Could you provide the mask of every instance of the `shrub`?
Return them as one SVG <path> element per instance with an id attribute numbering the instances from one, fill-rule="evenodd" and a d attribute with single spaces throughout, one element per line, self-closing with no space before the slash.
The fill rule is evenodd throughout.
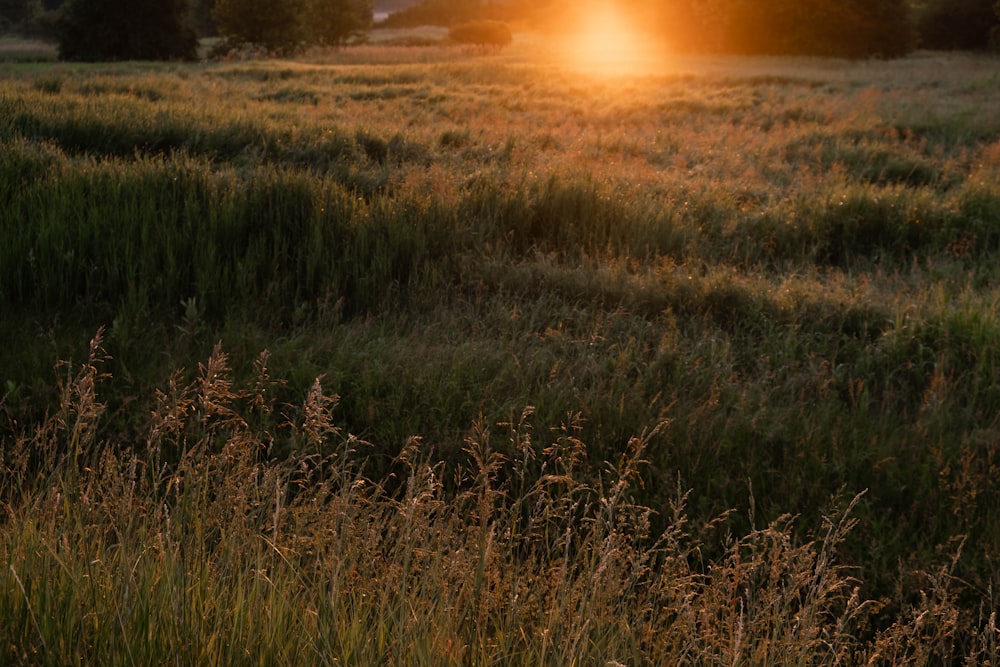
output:
<path id="1" fill-rule="evenodd" d="M 456 44 L 471 45 L 500 49 L 510 44 L 513 38 L 510 29 L 507 24 L 502 22 L 484 20 L 486 21 L 472 21 L 457 25 L 451 28 L 449 32 L 449 39 Z"/>
<path id="2" fill-rule="evenodd" d="M 188 9 L 186 0 L 71 0 L 64 7 L 55 27 L 60 59 L 82 61 L 127 60 L 192 60 L 196 58 L 197 41 L 196 36 L 185 20 Z"/>

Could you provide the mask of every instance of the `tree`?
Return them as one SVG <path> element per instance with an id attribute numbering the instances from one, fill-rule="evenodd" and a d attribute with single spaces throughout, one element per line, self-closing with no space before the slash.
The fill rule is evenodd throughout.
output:
<path id="1" fill-rule="evenodd" d="M 851 57 L 899 57 L 912 52 L 917 46 L 918 36 L 912 7 L 908 0 L 846 0 L 841 3 L 833 3 L 832 6 L 842 10 L 842 20 L 838 23 L 834 40 L 829 42 L 830 54 Z"/>
<path id="2" fill-rule="evenodd" d="M 373 16 L 373 6 L 371 0 L 311 0 L 309 11 L 310 42 L 322 45 L 340 46 L 352 38 L 364 33 L 371 28 Z"/>
<path id="3" fill-rule="evenodd" d="M 846 57 L 897 56 L 909 52 L 915 46 L 915 34 L 909 0 L 706 0 L 695 6 L 706 29 L 705 45 L 714 50 L 737 53 L 758 54 L 799 54 Z"/>
<path id="4" fill-rule="evenodd" d="M 486 11 L 487 5 L 481 0 L 423 0 L 406 8 L 391 14 L 383 23 L 386 27 L 408 27 L 424 25 L 450 26 L 457 24 L 486 18 Z"/>
<path id="5" fill-rule="evenodd" d="M 26 37 L 51 37 L 55 11 L 60 4 L 51 0 L 44 2 L 37 0 L 0 0 L 0 33 L 7 31 L 17 32 Z"/>
<path id="6" fill-rule="evenodd" d="M 185 21 L 188 9 L 186 0 L 70 0 L 64 6 L 55 26 L 60 58 L 64 60 L 98 61 L 109 60 L 191 60 L 197 57 L 197 38 Z"/>
<path id="7" fill-rule="evenodd" d="M 305 45 L 307 34 L 305 18 L 306 0 L 216 0 L 213 18 L 220 35 L 226 39 L 227 46 L 236 47 L 251 45 L 263 48 L 270 52 L 285 54 L 295 52 Z"/>
<path id="8" fill-rule="evenodd" d="M 198 36 L 203 37 L 210 37 L 218 35 L 212 15 L 215 5 L 215 0 L 191 0 L 191 10 L 188 19 L 189 24 Z"/>
<path id="9" fill-rule="evenodd" d="M 995 24 L 991 30 L 991 43 L 995 48 L 1000 49 L 1000 0 L 998 0 L 994 7 L 994 11 L 996 16 L 996 20 Z"/>
<path id="10" fill-rule="evenodd" d="M 0 33 L 25 24 L 30 16 L 31 6 L 32 2 L 24 0 L 0 0 Z"/>
<path id="11" fill-rule="evenodd" d="M 372 20 L 372 5 L 370 0 L 217 0 L 213 15 L 219 34 L 224 37 L 228 48 L 252 45 L 277 54 L 291 54 L 313 44 L 338 45 L 369 28 Z"/>
<path id="12" fill-rule="evenodd" d="M 930 49 L 950 49 L 973 50 L 986 48 L 990 44 L 991 30 L 997 25 L 997 15 L 994 0 L 931 0 L 922 4 L 918 11 L 919 17 L 918 21 L 921 45 Z"/>

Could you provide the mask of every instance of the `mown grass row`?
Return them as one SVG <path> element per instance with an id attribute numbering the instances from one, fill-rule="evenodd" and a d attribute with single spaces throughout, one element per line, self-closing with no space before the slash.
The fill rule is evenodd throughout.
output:
<path id="1" fill-rule="evenodd" d="M 962 617 L 942 630 L 935 651 L 985 655 L 996 553 L 997 355 L 998 125 L 978 68 L 965 63 L 942 79 L 926 63 L 864 64 L 842 71 L 813 62 L 702 63 L 694 74 L 590 83 L 530 62 L 351 67 L 290 64 L 85 68 L 74 74 L 18 69 L 5 84 L 0 125 L 0 297 L 3 301 L 4 452 L 26 450 L 59 396 L 52 361 L 80 357 L 81 342 L 106 325 L 111 374 L 89 469 L 105 451 L 146 462 L 153 386 L 163 388 L 176 367 L 187 379 L 219 338 L 233 355 L 235 381 L 253 384 L 252 360 L 265 348 L 288 382 L 270 387 L 274 401 L 294 402 L 322 375 L 343 429 L 375 444 L 364 449 L 366 483 L 385 490 L 362 500 L 382 514 L 397 504 L 394 458 L 417 435 L 442 486 L 436 511 L 469 514 L 459 499 L 467 439 L 493 438 L 495 451 L 512 462 L 521 454 L 507 427 L 530 405 L 536 434 L 571 423 L 590 460 L 579 472 L 592 485 L 603 461 L 617 461 L 634 435 L 663 424 L 646 444 L 643 486 L 631 486 L 631 501 L 650 507 L 650 535 L 677 529 L 669 509 L 680 477 L 693 525 L 730 513 L 715 534 L 688 533 L 712 570 L 738 556 L 720 533 L 764 538 L 756 529 L 791 511 L 800 518 L 766 534 L 799 547 L 832 509 L 867 489 L 851 510 L 858 524 L 840 538 L 837 554 L 859 579 L 862 598 L 884 598 L 865 641 L 919 618 L 920 592 L 948 581 L 947 601 Z M 282 422 L 246 418 L 248 439 L 270 445 L 267 474 L 287 477 L 299 462 L 296 436 L 273 437 Z M 651 654 L 643 647 L 602 652 L 620 639 L 582 634 L 561 638 L 560 658 Z M 486 632 L 501 649 L 545 662 L 553 645 L 514 648 L 517 616 Z M 241 572 L 253 567 L 227 548 L 212 556 Z M 927 97 L 920 76 L 943 81 L 951 94 Z M 283 550 L 262 545 L 256 556 L 277 568 Z M 710 659 L 705 645 L 660 660 Z M 229 625 L 206 629 L 205 639 L 246 635 Z M 850 645 L 855 659 L 878 651 L 864 642 Z M 480 646 L 464 628 L 450 645 Z M 142 529 L 143 540 L 166 529 L 155 521 Z M 284 621 L 315 631 L 316 617 Z M 394 629 L 367 650 L 385 651 Z M 297 564 L 277 590 L 289 594 Z M 51 464 L 67 453 L 59 440 Z M 387 623 L 388 606 L 372 614 Z M 189 565 L 163 561 L 170 572 Z"/>

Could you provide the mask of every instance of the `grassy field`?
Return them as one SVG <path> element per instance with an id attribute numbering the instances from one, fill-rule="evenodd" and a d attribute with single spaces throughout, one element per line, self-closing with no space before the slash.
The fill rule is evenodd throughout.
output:
<path id="1" fill-rule="evenodd" d="M 523 37 L 502 55 L 379 43 L 283 61 L 100 65 L 0 62 L 0 566 L 0 662 L 16 664 L 728 664 L 997 664 L 1000 531 L 1000 62 L 995 57 L 922 53 L 891 62 L 671 57 L 633 74 L 601 74 L 559 59 L 560 49 Z"/>

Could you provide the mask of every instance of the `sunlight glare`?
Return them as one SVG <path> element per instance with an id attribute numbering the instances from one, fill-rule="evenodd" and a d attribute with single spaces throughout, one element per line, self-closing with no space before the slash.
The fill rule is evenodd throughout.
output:
<path id="1" fill-rule="evenodd" d="M 651 74 L 663 68 L 664 50 L 634 27 L 627 18 L 608 3 L 594 5 L 582 14 L 577 29 L 566 37 L 562 58 L 566 64 L 596 75 L 616 75 Z"/>

